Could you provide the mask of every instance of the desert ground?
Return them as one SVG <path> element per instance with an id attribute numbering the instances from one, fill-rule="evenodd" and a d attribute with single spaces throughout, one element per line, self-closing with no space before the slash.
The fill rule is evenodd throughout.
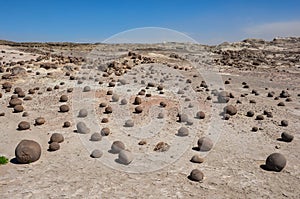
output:
<path id="1" fill-rule="evenodd" d="M 271 41 L 256 39 L 248 39 L 234 43 L 225 43 L 215 46 L 185 43 L 137 44 L 100 44 L 50 43 L 20 43 L 5 41 L 0 42 L 1 101 L 0 118 L 0 132 L 1 136 L 0 155 L 8 158 L 9 162 L 0 166 L 0 190 L 1 198 L 300 198 L 300 188 L 300 38 L 277 38 Z M 16 157 L 16 147 L 22 140 L 32 140 L 40 144 L 41 154 L 38 160 L 23 165 Z M 285 157 L 286 163 L 280 172 L 266 168 L 266 158 L 272 153 L 280 153 Z M 207 151 L 197 144 L 201 137 L 209 138 Z M 124 157 L 112 145 L 116 140 L 124 144 L 118 147 L 125 153 Z M 196 168 L 204 174 L 197 180 L 190 173 Z M 63 141 L 50 141 L 51 136 L 55 133 L 63 137 Z M 288 140 L 281 137 L 283 131 L 294 139 Z M 190 160 L 196 155 L 200 160 L 195 162 Z M 233 110 L 229 111 L 229 104 Z"/>

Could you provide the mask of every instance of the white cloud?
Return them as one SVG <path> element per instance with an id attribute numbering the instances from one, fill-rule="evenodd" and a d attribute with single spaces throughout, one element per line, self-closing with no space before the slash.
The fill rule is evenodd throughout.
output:
<path id="1" fill-rule="evenodd" d="M 285 22 L 277 22 L 262 24 L 249 27 L 245 28 L 244 31 L 247 35 L 247 36 L 252 37 L 266 39 L 271 39 L 275 37 L 290 37 L 288 36 L 300 37 L 300 21 L 289 21 Z"/>

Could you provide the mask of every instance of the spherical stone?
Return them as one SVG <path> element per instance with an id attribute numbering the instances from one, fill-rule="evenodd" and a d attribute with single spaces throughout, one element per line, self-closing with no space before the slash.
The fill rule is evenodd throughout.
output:
<path id="1" fill-rule="evenodd" d="M 112 102 L 118 102 L 119 100 L 119 95 L 115 94 L 113 94 L 112 97 Z"/>
<path id="2" fill-rule="evenodd" d="M 85 86 L 83 90 L 83 92 L 87 92 L 91 91 L 91 90 L 90 86 Z"/>
<path id="3" fill-rule="evenodd" d="M 17 105 L 22 105 L 22 100 L 17 98 L 14 98 L 10 100 L 9 103 L 10 106 L 13 107 Z"/>
<path id="4" fill-rule="evenodd" d="M 125 123 L 125 127 L 133 127 L 134 125 L 134 121 L 132 120 L 126 120 Z"/>
<path id="5" fill-rule="evenodd" d="M 211 139 L 207 137 L 203 137 L 199 139 L 198 142 L 198 147 L 200 151 L 210 151 L 212 149 L 213 145 L 213 143 Z"/>
<path id="6" fill-rule="evenodd" d="M 121 105 L 125 105 L 129 102 L 125 99 L 122 99 L 121 101 Z"/>
<path id="7" fill-rule="evenodd" d="M 64 121 L 63 127 L 66 128 L 70 127 L 71 125 L 72 124 L 68 121 L 66 121 L 65 123 Z"/>
<path id="8" fill-rule="evenodd" d="M 60 102 L 67 102 L 68 100 L 68 96 L 66 95 L 62 95 L 60 98 Z"/>
<path id="9" fill-rule="evenodd" d="M 204 162 L 204 158 L 202 158 L 202 157 L 198 155 L 194 155 L 191 159 L 191 162 L 196 163 L 203 163 Z"/>
<path id="10" fill-rule="evenodd" d="M 78 112 L 78 117 L 83 117 L 81 118 L 86 117 L 87 117 L 88 113 L 89 112 L 85 109 L 80 109 L 79 114 Z"/>
<path id="11" fill-rule="evenodd" d="M 91 131 L 90 130 L 86 125 L 84 122 L 78 122 L 76 126 L 77 128 L 77 132 L 83 134 L 87 134 Z"/>
<path id="12" fill-rule="evenodd" d="M 218 102 L 221 103 L 227 103 L 230 99 L 229 93 L 225 91 L 222 91 L 218 93 Z"/>
<path id="13" fill-rule="evenodd" d="M 183 136 L 181 137 L 185 136 L 188 136 L 189 135 L 189 131 L 186 127 L 182 127 L 178 130 L 177 135 L 179 136 Z"/>
<path id="14" fill-rule="evenodd" d="M 280 172 L 286 165 L 286 159 L 282 154 L 278 153 L 274 153 L 270 155 L 269 155 L 266 160 L 266 168 L 270 170 Z"/>
<path id="15" fill-rule="evenodd" d="M 133 159 L 133 154 L 129 151 L 125 150 L 121 150 L 119 153 L 118 157 L 118 161 L 119 163 L 127 165 L 131 163 Z"/>
<path id="16" fill-rule="evenodd" d="M 68 112 L 69 110 L 69 106 L 67 105 L 61 105 L 60 108 L 60 112 Z"/>
<path id="17" fill-rule="evenodd" d="M 192 119 L 188 119 L 186 124 L 189 125 L 193 125 L 193 120 Z"/>
<path id="18" fill-rule="evenodd" d="M 287 127 L 288 125 L 288 121 L 286 120 L 282 120 L 281 122 L 281 126 Z"/>
<path id="19" fill-rule="evenodd" d="M 159 120 L 160 119 L 164 118 L 164 114 L 163 113 L 159 113 L 158 116 Z"/>
<path id="20" fill-rule="evenodd" d="M 101 103 L 100 103 L 99 107 L 103 107 L 102 108 L 107 106 L 107 103 L 103 102 Z"/>
<path id="21" fill-rule="evenodd" d="M 204 175 L 201 171 L 197 169 L 193 169 L 190 174 L 190 179 L 194 181 L 197 181 L 198 182 L 203 180 L 204 176 Z"/>
<path id="22" fill-rule="evenodd" d="M 160 102 L 160 106 L 162 107 L 166 107 L 167 105 L 168 104 L 164 102 Z"/>
<path id="23" fill-rule="evenodd" d="M 18 97 L 20 98 L 24 98 L 25 96 L 25 92 L 21 91 L 19 92 L 18 93 Z"/>
<path id="24" fill-rule="evenodd" d="M 49 145 L 49 151 L 56 151 L 60 149 L 60 144 L 57 142 L 51 142 Z"/>
<path id="25" fill-rule="evenodd" d="M 142 102 L 141 98 L 139 97 L 135 97 L 134 104 L 137 105 L 141 104 Z"/>
<path id="26" fill-rule="evenodd" d="M 93 141 L 101 141 L 102 137 L 100 133 L 93 133 L 91 136 L 90 140 Z"/>
<path id="27" fill-rule="evenodd" d="M 281 135 L 281 137 L 282 141 L 289 142 L 291 142 L 294 138 L 294 136 L 285 132 L 284 131 Z"/>
<path id="28" fill-rule="evenodd" d="M 19 163 L 26 164 L 31 163 L 36 161 L 40 158 L 41 154 L 41 149 L 40 145 L 36 142 L 32 140 L 22 140 L 17 146 L 15 150 L 15 154 L 16 158 Z"/>
<path id="29" fill-rule="evenodd" d="M 237 112 L 236 106 L 235 108 L 233 105 L 226 105 L 228 106 L 224 107 L 224 112 L 227 114 L 231 115 L 231 116 L 236 114 Z"/>
<path id="30" fill-rule="evenodd" d="M 109 106 L 105 108 L 105 113 L 109 114 L 113 112 L 112 107 Z"/>
<path id="31" fill-rule="evenodd" d="M 143 110 L 142 106 L 138 106 L 136 107 L 135 108 L 135 113 L 142 113 L 143 111 Z"/>
<path id="32" fill-rule="evenodd" d="M 103 153 L 101 150 L 97 149 L 96 149 L 94 150 L 93 150 L 90 156 L 93 158 L 98 158 L 102 157 Z"/>
<path id="33" fill-rule="evenodd" d="M 200 119 L 204 119 L 205 117 L 205 113 L 202 111 L 200 111 L 196 113 L 196 117 Z"/>
<path id="34" fill-rule="evenodd" d="M 16 113 L 23 112 L 24 108 L 22 105 L 17 105 L 15 106 L 14 107 L 14 112 Z"/>
<path id="35" fill-rule="evenodd" d="M 30 128 L 30 123 L 25 121 L 21 121 L 18 125 L 18 130 L 26 130 Z"/>
<path id="36" fill-rule="evenodd" d="M 279 101 L 278 106 L 285 106 L 284 102 L 280 102 Z"/>
<path id="37" fill-rule="evenodd" d="M 109 122 L 108 118 L 103 118 L 101 121 L 101 123 L 108 123 Z"/>
<path id="38" fill-rule="evenodd" d="M 248 117 L 253 117 L 254 116 L 254 112 L 252 111 L 248 111 L 247 114 Z"/>
<path id="39" fill-rule="evenodd" d="M 53 133 L 50 138 L 50 141 L 51 143 L 54 142 L 60 143 L 64 141 L 64 138 L 62 134 L 60 133 Z"/>
<path id="40" fill-rule="evenodd" d="M 45 119 L 43 117 L 39 117 L 35 119 L 35 124 L 37 125 L 41 125 L 45 123 Z"/>
<path id="41" fill-rule="evenodd" d="M 101 131 L 101 135 L 104 136 L 108 136 L 110 133 L 110 129 L 106 127 L 104 128 L 102 128 Z"/>
<path id="42" fill-rule="evenodd" d="M 252 131 L 255 132 L 259 131 L 258 130 L 258 127 L 252 127 Z"/>
<path id="43" fill-rule="evenodd" d="M 120 151 L 125 149 L 125 146 L 123 142 L 119 141 L 114 141 L 111 146 L 111 151 L 114 153 L 119 153 Z"/>
<path id="44" fill-rule="evenodd" d="M 188 118 L 187 114 L 180 114 L 179 117 L 179 121 L 182 122 L 187 122 L 189 118 Z"/>
<path id="45" fill-rule="evenodd" d="M 257 115 L 256 118 L 256 120 L 264 120 L 264 116 L 262 115 Z"/>
<path id="46" fill-rule="evenodd" d="M 24 112 L 22 115 L 22 117 L 26 117 L 30 115 L 29 114 L 28 112 Z"/>

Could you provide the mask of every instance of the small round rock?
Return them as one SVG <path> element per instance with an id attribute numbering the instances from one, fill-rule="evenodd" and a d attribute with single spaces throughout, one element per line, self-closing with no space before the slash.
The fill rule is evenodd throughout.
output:
<path id="1" fill-rule="evenodd" d="M 53 142 L 49 144 L 49 151 L 56 151 L 60 149 L 60 144 L 57 142 Z"/>
<path id="2" fill-rule="evenodd" d="M 18 130 L 26 130 L 30 128 L 30 123 L 25 121 L 21 121 L 18 125 Z"/>
<path id="3" fill-rule="evenodd" d="M 50 141 L 51 143 L 54 142 L 60 143 L 64 141 L 64 138 L 62 134 L 60 133 L 53 133 L 50 138 Z"/>
<path id="4" fill-rule="evenodd" d="M 88 113 L 89 112 L 85 109 L 80 109 L 79 114 L 78 112 L 78 117 L 84 118 L 82 117 L 87 117 Z"/>
<path id="5" fill-rule="evenodd" d="M 199 182 L 203 180 L 204 176 L 203 172 L 202 172 L 198 169 L 193 169 L 190 174 L 190 176 L 189 176 L 191 180 Z"/>
<path id="6" fill-rule="evenodd" d="M 133 156 L 131 152 L 126 150 L 121 150 L 119 153 L 118 158 L 118 162 L 122 164 L 127 165 L 131 163 L 133 159 Z"/>
<path id="7" fill-rule="evenodd" d="M 93 133 L 91 136 L 90 140 L 93 141 L 101 141 L 102 137 L 100 133 Z"/>
<path id="8" fill-rule="evenodd" d="M 287 142 L 291 142 L 294 138 L 294 136 L 285 132 L 284 131 L 281 135 L 281 137 L 282 141 Z"/>
<path id="9" fill-rule="evenodd" d="M 96 149 L 94 150 L 93 150 L 90 156 L 93 158 L 98 158 L 102 157 L 103 153 L 101 150 L 97 149 Z"/>
<path id="10" fill-rule="evenodd" d="M 134 125 L 134 121 L 132 120 L 126 120 L 125 123 L 125 127 L 133 127 Z"/>
<path id="11" fill-rule="evenodd" d="M 202 151 L 210 151 L 212 149 L 213 145 L 213 143 L 211 139 L 207 137 L 203 137 L 199 139 L 197 143 L 198 145 L 199 150 Z"/>
<path id="12" fill-rule="evenodd" d="M 90 130 L 86 125 L 84 122 L 78 122 L 76 126 L 77 128 L 77 132 L 81 134 L 87 134 L 91 131 Z"/>
<path id="13" fill-rule="evenodd" d="M 68 112 L 69 110 L 69 106 L 67 105 L 61 105 L 60 108 L 60 112 Z"/>
<path id="14" fill-rule="evenodd" d="M 189 131 L 186 127 L 182 127 L 178 130 L 177 135 L 182 137 L 187 136 L 189 135 Z"/>
<path id="15" fill-rule="evenodd" d="M 114 153 L 119 153 L 120 151 L 125 149 L 125 144 L 121 141 L 114 141 L 111 146 L 111 151 Z"/>
<path id="16" fill-rule="evenodd" d="M 191 162 L 196 163 L 203 163 L 204 162 L 204 158 L 202 158 L 202 157 L 198 155 L 194 155 L 191 159 Z"/>
<path id="17" fill-rule="evenodd" d="M 45 119 L 43 117 L 39 117 L 35 119 L 35 124 L 37 125 L 41 125 L 45 123 Z"/>
<path id="18" fill-rule="evenodd" d="M 282 154 L 278 153 L 273 153 L 267 157 L 266 162 L 266 168 L 269 170 L 279 172 L 286 166 L 286 162 L 287 162 L 285 157 Z"/>

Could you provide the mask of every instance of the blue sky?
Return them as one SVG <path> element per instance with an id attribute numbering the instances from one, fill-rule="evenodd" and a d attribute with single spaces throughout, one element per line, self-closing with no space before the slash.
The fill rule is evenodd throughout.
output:
<path id="1" fill-rule="evenodd" d="M 1 1 L 0 22 L 0 39 L 19 41 L 62 41 L 85 42 L 101 42 L 106 39 L 117 33 L 135 28 L 148 27 L 159 27 L 171 29 L 184 33 L 201 43 L 208 44 L 216 44 L 225 41 L 238 41 L 250 37 L 267 39 L 271 39 L 276 36 L 300 36 L 300 0 L 225 0 L 221 1 L 205 0 L 122 0 L 108 0 L 104 1 L 98 0 L 83 1 L 75 0 L 47 1 L 39 0 L 14 0 L 8 1 Z"/>

